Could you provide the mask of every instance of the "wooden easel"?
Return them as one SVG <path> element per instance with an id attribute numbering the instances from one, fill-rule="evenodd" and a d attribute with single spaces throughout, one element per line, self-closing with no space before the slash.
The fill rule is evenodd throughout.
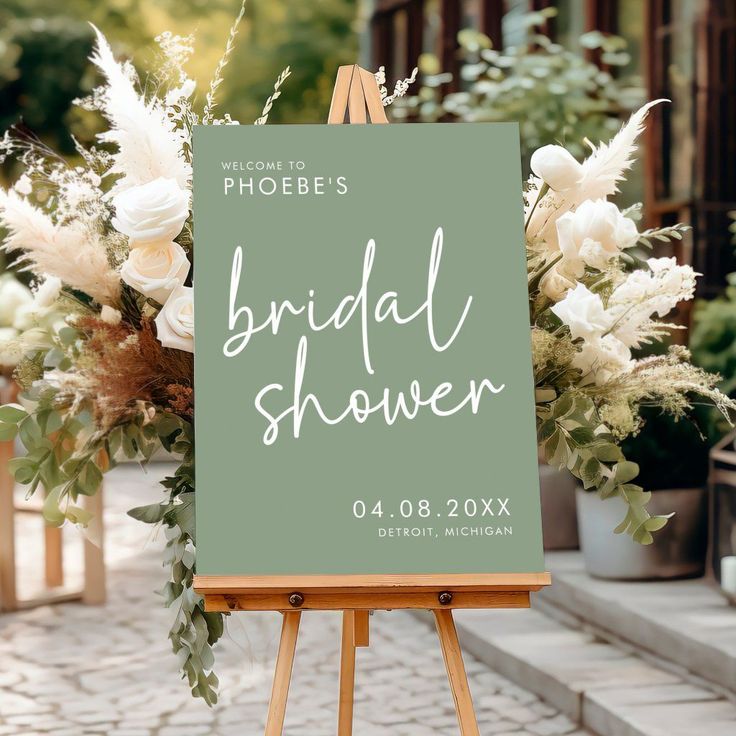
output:
<path id="1" fill-rule="evenodd" d="M 478 728 L 452 612 L 459 609 L 529 608 L 531 593 L 551 583 L 549 573 L 523 574 L 381 575 L 231 576 L 195 576 L 194 588 L 204 598 L 206 611 L 223 612 L 246 611 L 279 611 L 284 615 L 265 736 L 281 736 L 301 616 L 304 610 L 343 611 L 342 642 L 339 691 L 338 736 L 351 736 L 352 730 L 356 648 L 369 646 L 369 614 L 370 610 L 428 609 L 433 612 L 462 736 L 479 736 Z"/>
<path id="2" fill-rule="evenodd" d="M 206 611 L 228 612 L 256 610 L 281 612 L 284 616 L 265 733 L 268 736 L 281 736 L 301 617 L 303 610 L 343 611 L 339 686 L 338 736 L 352 735 L 356 648 L 369 646 L 369 615 L 371 610 L 430 609 L 433 613 L 462 736 L 479 736 L 477 722 L 452 613 L 453 609 L 529 608 L 531 593 L 551 583 L 549 573 L 526 574 L 378 575 L 245 576 L 195 576 L 194 587 L 204 598 Z M 383 124 L 388 122 L 374 75 L 357 65 L 339 67 L 328 119 L 328 124 L 344 124 L 347 111 L 349 122 Z"/>
<path id="3" fill-rule="evenodd" d="M 64 586 L 63 547 L 62 529 L 47 524 L 43 526 L 44 548 L 44 589 L 37 595 L 31 598 L 21 599 L 18 594 L 15 543 L 15 519 L 17 514 L 26 513 L 41 516 L 42 510 L 39 504 L 16 505 L 14 494 L 15 481 L 7 468 L 8 463 L 14 456 L 14 444 L 12 440 L 0 442 L 0 612 L 8 612 L 50 604 L 81 600 L 84 604 L 95 605 L 105 604 L 106 596 L 104 554 L 102 546 L 102 488 L 93 496 L 85 498 L 85 507 L 95 516 L 100 527 L 100 545 L 96 546 L 88 540 L 84 540 L 84 581 L 82 589 L 71 590 Z M 18 390 L 16 383 L 9 380 L 4 386 L 0 386 L 0 405 L 16 402 Z"/>

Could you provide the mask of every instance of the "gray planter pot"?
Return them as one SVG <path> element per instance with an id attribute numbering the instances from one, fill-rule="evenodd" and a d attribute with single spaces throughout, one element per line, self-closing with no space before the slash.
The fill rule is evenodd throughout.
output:
<path id="1" fill-rule="evenodd" d="M 707 545 L 708 514 L 707 491 L 701 487 L 655 491 L 647 508 L 652 515 L 676 512 L 663 529 L 654 534 L 654 544 L 641 546 L 626 534 L 615 535 L 612 531 L 625 517 L 626 505 L 617 497 L 601 501 L 597 494 L 577 489 L 577 512 L 581 546 L 587 572 L 595 577 L 622 580 L 651 580 L 704 576 Z"/>
<path id="2" fill-rule="evenodd" d="M 539 468 L 543 537 L 545 550 L 573 550 L 579 548 L 578 529 L 576 510 L 576 497 L 577 481 L 567 470 L 562 471 L 540 462 Z"/>

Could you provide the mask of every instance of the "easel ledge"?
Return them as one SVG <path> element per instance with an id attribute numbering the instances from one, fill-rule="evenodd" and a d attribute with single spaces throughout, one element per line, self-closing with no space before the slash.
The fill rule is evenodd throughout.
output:
<path id="1" fill-rule="evenodd" d="M 195 591 L 204 597 L 206 611 L 221 612 L 244 610 L 385 610 L 406 608 L 427 609 L 529 608 L 531 592 L 537 591 L 551 583 L 550 573 L 543 572 L 512 574 L 430 574 L 408 575 L 312 575 L 278 576 L 194 576 Z"/>

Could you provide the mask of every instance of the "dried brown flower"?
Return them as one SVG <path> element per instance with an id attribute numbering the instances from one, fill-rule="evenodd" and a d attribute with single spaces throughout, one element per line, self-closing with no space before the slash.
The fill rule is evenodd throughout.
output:
<path id="1" fill-rule="evenodd" d="M 174 382 L 166 387 L 167 391 L 170 396 L 169 407 L 174 413 L 185 418 L 192 419 L 194 410 L 193 403 L 193 387 Z"/>
<path id="2" fill-rule="evenodd" d="M 124 322 L 112 325 L 92 316 L 85 316 L 78 319 L 75 326 L 86 336 L 85 345 L 79 364 L 87 380 L 88 390 L 95 400 L 96 418 L 101 428 L 110 428 L 137 411 L 136 402 L 146 401 L 171 410 L 187 419 L 193 418 L 192 399 L 193 356 L 189 353 L 163 347 L 156 338 L 152 321 L 145 319 L 141 321 L 141 330 L 136 330 Z M 171 385 L 179 387 L 172 396 Z"/>

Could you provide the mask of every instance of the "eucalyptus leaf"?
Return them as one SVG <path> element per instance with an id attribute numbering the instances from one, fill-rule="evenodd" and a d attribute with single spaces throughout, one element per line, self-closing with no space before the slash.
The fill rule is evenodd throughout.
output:
<path id="1" fill-rule="evenodd" d="M 625 460 L 617 463 L 614 469 L 615 478 L 617 483 L 627 483 L 637 477 L 639 473 L 639 467 L 636 463 Z"/>
<path id="2" fill-rule="evenodd" d="M 130 509 L 127 513 L 129 516 L 139 521 L 150 524 L 154 524 L 160 522 L 163 518 L 167 511 L 171 508 L 169 504 L 151 504 Z"/>
<path id="3" fill-rule="evenodd" d="M 14 404 L 8 404 L 0 407 L 0 423 L 15 425 L 23 419 L 28 416 L 28 412 L 21 406 Z"/>
<path id="4" fill-rule="evenodd" d="M 9 441 L 14 440 L 17 435 L 18 431 L 16 424 L 0 424 L 0 441 Z"/>
<path id="5" fill-rule="evenodd" d="M 38 472 L 38 466 L 36 462 L 25 457 L 20 457 L 9 460 L 7 464 L 8 469 L 18 483 L 25 484 L 31 483 Z"/>
<path id="6" fill-rule="evenodd" d="M 64 522 L 66 517 L 60 506 L 60 498 L 62 490 L 62 486 L 58 486 L 47 493 L 42 509 L 43 516 L 47 523 L 53 526 L 61 526 Z"/>
<path id="7" fill-rule="evenodd" d="M 81 526 L 86 527 L 93 518 L 93 514 L 81 507 L 74 505 L 69 505 L 65 511 L 65 518 L 69 520 L 72 523 Z"/>
<path id="8" fill-rule="evenodd" d="M 585 446 L 591 444 L 595 438 L 595 434 L 589 427 L 581 426 L 573 429 L 569 432 L 569 436 L 574 443 L 579 446 Z"/>

